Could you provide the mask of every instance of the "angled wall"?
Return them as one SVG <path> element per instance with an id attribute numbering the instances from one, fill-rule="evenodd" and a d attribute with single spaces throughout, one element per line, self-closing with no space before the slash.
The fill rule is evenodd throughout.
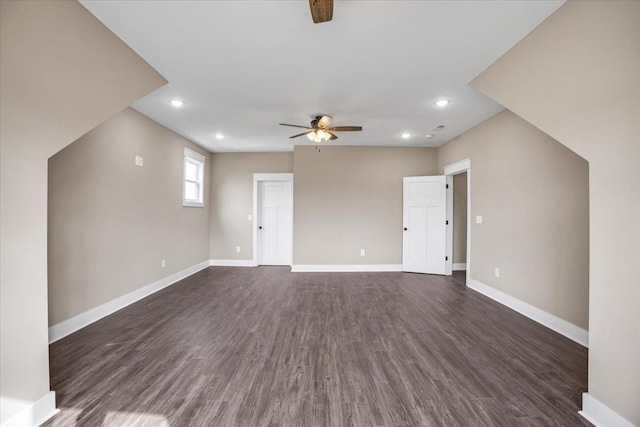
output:
<path id="1" fill-rule="evenodd" d="M 50 156 L 129 104 L 166 83 L 162 77 L 78 3 L 74 1 L 1 1 L 0 6 L 0 224 L 0 299 L 1 309 L 0 392 L 3 404 L 2 423 L 14 415 L 13 411 L 5 411 L 7 401 L 18 413 L 49 393 L 47 318 L 47 161 Z"/>
<path id="2" fill-rule="evenodd" d="M 640 425 L 640 312 L 640 282 L 635 268 L 640 252 L 640 165 L 640 1 L 569 1 L 473 81 L 472 85 L 577 153 L 589 161 L 590 183 L 590 214 L 589 403 L 593 398 L 633 424 Z"/>

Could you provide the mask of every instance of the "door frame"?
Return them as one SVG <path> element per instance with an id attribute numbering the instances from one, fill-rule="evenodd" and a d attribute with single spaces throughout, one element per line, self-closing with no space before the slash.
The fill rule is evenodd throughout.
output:
<path id="1" fill-rule="evenodd" d="M 447 229 L 446 242 L 446 251 L 448 258 L 445 268 L 445 275 L 452 275 L 453 261 L 453 176 L 467 172 L 467 238 L 466 281 L 467 287 L 471 277 L 471 240 L 472 236 L 471 219 L 471 164 L 471 159 L 467 158 L 444 167 L 444 171 L 449 189 L 447 193 L 447 219 L 450 225 Z"/>
<path id="2" fill-rule="evenodd" d="M 253 173 L 253 214 L 252 218 L 253 238 L 253 265 L 258 267 L 258 186 L 259 182 L 281 182 L 283 181 L 291 183 L 291 188 L 289 204 L 290 230 L 290 251 L 288 263 L 289 265 L 293 265 L 293 193 L 294 173 Z"/>

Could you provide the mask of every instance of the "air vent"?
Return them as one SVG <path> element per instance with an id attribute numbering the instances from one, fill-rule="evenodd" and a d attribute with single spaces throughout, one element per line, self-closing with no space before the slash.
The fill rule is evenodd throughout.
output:
<path id="1" fill-rule="evenodd" d="M 439 131 L 440 131 L 445 128 L 445 125 L 439 125 L 435 127 L 432 131 L 438 132 Z"/>

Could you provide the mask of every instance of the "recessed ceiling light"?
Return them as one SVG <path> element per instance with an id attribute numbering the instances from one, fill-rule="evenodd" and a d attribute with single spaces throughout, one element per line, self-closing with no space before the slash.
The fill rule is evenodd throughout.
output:
<path id="1" fill-rule="evenodd" d="M 427 133 L 426 138 L 432 138 L 435 136 L 432 134 L 428 134 Z"/>
<path id="2" fill-rule="evenodd" d="M 445 99 L 440 99 L 435 102 L 435 105 L 439 107 L 443 107 L 447 106 L 450 102 L 449 100 Z"/>
<path id="3" fill-rule="evenodd" d="M 225 137 L 224 136 L 222 133 L 216 133 L 215 136 L 216 139 L 221 140 Z"/>
<path id="4" fill-rule="evenodd" d="M 184 101 L 177 99 L 173 99 L 169 101 L 172 106 L 177 107 L 181 107 L 184 105 Z"/>
<path id="5" fill-rule="evenodd" d="M 410 138 L 411 135 L 407 132 L 405 132 L 401 134 L 401 136 L 403 139 L 407 139 Z"/>

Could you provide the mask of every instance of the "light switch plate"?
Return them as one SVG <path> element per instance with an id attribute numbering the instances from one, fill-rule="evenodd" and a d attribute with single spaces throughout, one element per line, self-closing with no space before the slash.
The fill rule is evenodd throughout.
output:
<path id="1" fill-rule="evenodd" d="M 476 217 L 476 224 L 481 224 L 483 223 L 483 219 L 482 216 L 478 215 Z"/>
<path id="2" fill-rule="evenodd" d="M 144 161 L 142 156 L 135 156 L 135 165 L 138 166 L 143 166 Z"/>
<path id="3" fill-rule="evenodd" d="M 364 256 L 363 257 L 367 254 L 366 253 L 365 249 L 361 249 L 360 252 L 360 256 Z"/>
<path id="4" fill-rule="evenodd" d="M 248 214 L 248 221 L 252 221 L 252 215 L 250 214 Z"/>
<path id="5" fill-rule="evenodd" d="M 236 251 L 237 253 L 241 252 L 241 248 L 240 246 L 236 246 Z"/>
<path id="6" fill-rule="evenodd" d="M 495 277 L 499 278 L 500 276 L 500 270 L 497 266 L 495 269 Z"/>

